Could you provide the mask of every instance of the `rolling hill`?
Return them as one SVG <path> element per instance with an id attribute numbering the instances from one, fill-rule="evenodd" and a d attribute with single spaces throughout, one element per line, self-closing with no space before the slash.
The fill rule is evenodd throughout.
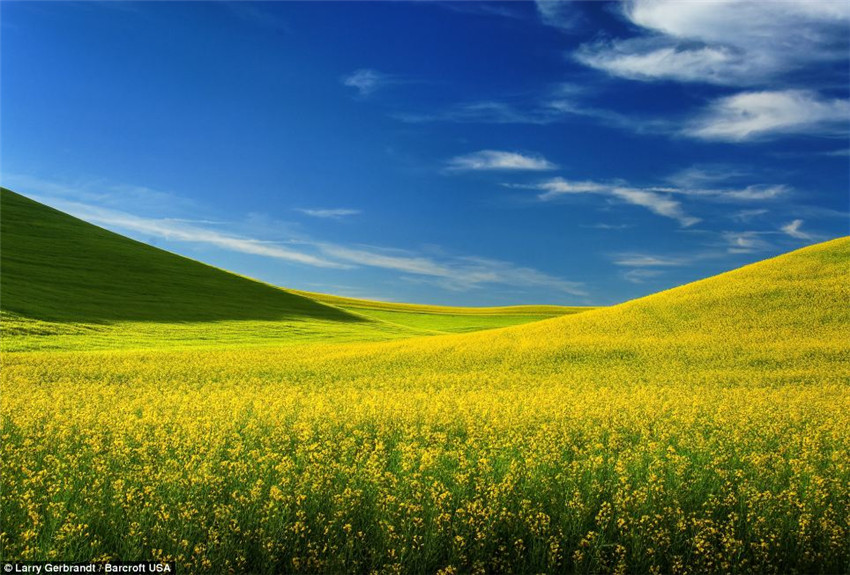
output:
<path id="1" fill-rule="evenodd" d="M 0 198 L 2 265 L 0 293 L 4 310 L 35 319 L 50 321 L 94 323 L 121 321 L 154 321 L 279 320 L 289 318 L 305 318 L 357 322 L 363 318 L 313 300 L 194 261 L 105 230 L 3 188 Z"/>
<path id="2" fill-rule="evenodd" d="M 569 378 L 572 382 L 608 380 L 614 382 L 636 381 L 733 383 L 795 380 L 822 381 L 846 381 L 850 375 L 850 237 L 821 243 L 706 279 L 607 308 L 491 331 L 339 350 L 333 353 L 372 363 L 372 370 L 401 363 L 424 379 L 439 379 L 445 372 L 462 373 L 470 383 L 480 375 L 493 381 L 492 372 L 534 375 L 541 378 Z"/>

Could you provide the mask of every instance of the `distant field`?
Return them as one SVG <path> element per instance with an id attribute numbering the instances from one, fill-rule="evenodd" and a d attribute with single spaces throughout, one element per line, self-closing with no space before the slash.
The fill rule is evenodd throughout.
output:
<path id="1" fill-rule="evenodd" d="M 355 313 L 397 325 L 405 326 L 432 333 L 459 333 L 504 327 L 588 311 L 595 308 L 589 307 L 537 306 L 473 307 L 454 307 L 372 301 L 294 290 L 293 293 Z"/>
<path id="2" fill-rule="evenodd" d="M 124 334 L 89 331 L 90 321 L 25 317 L 22 305 L 3 318 L 4 337 L 22 350 L 3 354 L 0 432 L 1 559 L 172 559 L 190 573 L 838 573 L 850 573 L 850 265 L 850 238 L 841 238 L 626 304 L 500 329 L 454 334 L 432 333 L 467 329 L 461 318 L 537 317 L 560 314 L 552 311 L 453 312 L 300 293 L 290 295 L 311 301 L 308 317 L 269 320 L 248 316 L 211 321 L 130 321 Z M 348 314 L 354 319 L 331 320 L 321 314 Z M 57 350 L 22 351 L 47 345 L 58 341 Z M 299 324 L 310 334 L 294 334 Z"/>

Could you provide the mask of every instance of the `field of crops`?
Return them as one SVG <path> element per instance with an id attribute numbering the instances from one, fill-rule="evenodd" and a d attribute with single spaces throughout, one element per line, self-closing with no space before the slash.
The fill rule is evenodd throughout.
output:
<path id="1" fill-rule="evenodd" d="M 302 341 L 283 345 L 239 339 L 182 348 L 147 340 L 142 349 L 105 349 L 107 341 L 84 350 L 80 334 L 72 350 L 7 351 L 3 356 L 0 443 L 2 470 L 0 553 L 3 559 L 172 559 L 190 573 L 485 573 L 489 572 L 680 573 L 850 573 L 850 295 L 850 239 L 843 238 L 623 305 L 496 330 L 359 343 Z M 19 317 L 17 336 L 45 346 L 50 336 L 26 335 Z"/>

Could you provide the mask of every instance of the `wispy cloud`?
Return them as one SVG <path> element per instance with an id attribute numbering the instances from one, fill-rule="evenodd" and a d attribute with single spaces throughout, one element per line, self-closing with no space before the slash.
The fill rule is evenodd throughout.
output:
<path id="1" fill-rule="evenodd" d="M 668 182 L 679 188 L 692 189 L 709 188 L 743 178 L 748 178 L 752 176 L 751 172 L 737 166 L 721 164 L 697 164 L 677 171 L 663 178 Z"/>
<path id="2" fill-rule="evenodd" d="M 642 252 L 623 252 L 610 255 L 613 265 L 633 270 L 654 270 L 657 274 L 643 274 L 645 279 L 654 275 L 660 275 L 661 271 L 667 269 L 692 266 L 698 262 L 727 257 L 727 252 L 716 249 L 707 249 L 684 254 L 672 254 L 668 253 L 660 254 L 654 254 Z M 632 277 L 639 277 L 642 275 L 637 273 Z"/>
<path id="3" fill-rule="evenodd" d="M 682 134 L 697 139 L 733 142 L 740 142 L 761 139 L 784 134 L 814 134 L 837 135 L 845 134 L 850 117 L 850 100 L 826 99 L 811 91 L 805 90 L 747 92 L 721 98 L 712 103 L 686 126 Z"/>
<path id="4" fill-rule="evenodd" d="M 558 121 L 565 115 L 561 112 L 551 107 L 522 106 L 498 100 L 487 100 L 456 104 L 435 112 L 417 113 L 406 112 L 391 114 L 395 119 L 407 123 L 448 122 L 453 123 L 512 124 L 528 124 L 543 125 Z"/>
<path id="5" fill-rule="evenodd" d="M 537 196 L 540 201 L 549 201 L 578 194 L 592 194 L 609 197 L 629 204 L 642 207 L 657 215 L 676 220 L 684 227 L 689 227 L 701 221 L 699 217 L 689 214 L 682 205 L 682 200 L 718 203 L 761 203 L 775 201 L 789 195 L 793 189 L 783 184 L 767 184 L 731 185 L 746 176 L 746 172 L 715 166 L 712 170 L 696 166 L 680 171 L 660 180 L 664 185 L 649 186 L 634 185 L 622 180 L 604 182 L 589 180 L 568 180 L 558 177 L 532 184 L 502 184 L 506 187 L 541 191 Z M 767 211 L 761 208 L 741 214 L 740 221 L 763 214 Z"/>
<path id="6" fill-rule="evenodd" d="M 625 114 L 592 105 L 586 101 L 592 91 L 587 86 L 570 83 L 560 83 L 545 90 L 538 95 L 521 97 L 516 96 L 456 103 L 440 109 L 423 112 L 395 112 L 390 116 L 405 123 L 434 123 L 511 124 L 546 125 L 572 121 L 579 119 L 588 119 L 616 127 L 642 133 L 653 133 L 668 134 L 674 131 L 673 123 L 668 119 L 639 117 L 632 113 Z"/>
<path id="7" fill-rule="evenodd" d="M 472 153 L 454 157 L 447 162 L 448 169 L 454 171 L 544 171 L 556 169 L 557 165 L 549 161 L 540 155 L 523 153 L 492 150 L 483 150 Z"/>
<path id="8" fill-rule="evenodd" d="M 632 283 L 639 284 L 643 284 L 648 280 L 659 276 L 663 274 L 660 270 L 644 269 L 637 268 L 639 269 L 631 269 L 623 273 L 623 278 Z"/>
<path id="9" fill-rule="evenodd" d="M 832 157 L 850 157 L 850 148 L 844 148 L 840 149 L 825 152 L 821 155 Z"/>
<path id="10" fill-rule="evenodd" d="M 664 179 L 675 186 L 673 192 L 695 196 L 701 196 L 721 201 L 752 201 L 776 199 L 790 194 L 792 190 L 790 186 L 782 184 L 741 184 L 740 182 L 751 179 L 753 174 L 738 167 L 719 164 L 717 165 L 697 165 L 678 171 Z"/>
<path id="11" fill-rule="evenodd" d="M 228 10 L 237 18 L 249 24 L 256 26 L 284 32 L 291 32 L 291 28 L 287 22 L 282 19 L 276 14 L 262 8 L 255 3 L 250 3 L 238 0 L 236 1 L 223 1 L 218 3 Z M 121 2 L 109 2 L 109 4 L 126 4 Z"/>
<path id="12" fill-rule="evenodd" d="M 780 228 L 782 232 L 796 239 L 808 240 L 813 238 L 810 234 L 800 230 L 804 222 L 802 219 L 795 219 Z"/>
<path id="13" fill-rule="evenodd" d="M 569 117 L 587 118 L 604 125 L 641 134 L 653 134 L 702 140 L 732 143 L 767 140 L 789 135 L 844 136 L 850 121 L 850 100 L 824 97 L 812 90 L 787 89 L 781 90 L 743 92 L 714 99 L 701 109 L 678 117 L 654 117 L 636 114 L 624 114 L 616 111 L 587 104 L 573 96 L 550 99 L 543 107 L 532 108 L 530 112 L 515 112 L 517 123 L 522 119 L 543 124 L 565 121 Z M 834 155 L 843 156 L 846 152 L 838 150 Z"/>
<path id="14" fill-rule="evenodd" d="M 680 203 L 654 191 L 650 191 L 630 188 L 614 188 L 611 192 L 614 196 L 632 204 L 644 207 L 655 214 L 677 220 L 682 226 L 687 227 L 695 224 L 702 220 L 699 218 L 690 216 L 684 213 Z"/>
<path id="15" fill-rule="evenodd" d="M 584 228 L 606 230 L 621 230 L 630 228 L 632 226 L 628 224 L 617 224 L 599 223 L 594 224 L 584 225 L 580 226 Z"/>
<path id="16" fill-rule="evenodd" d="M 753 71 L 758 69 L 759 62 L 747 59 L 742 52 L 723 46 L 703 46 L 696 48 L 687 48 L 669 44 L 663 39 L 654 37 L 607 41 L 600 41 L 582 46 L 575 54 L 575 59 L 584 65 L 604 71 L 614 76 L 642 81 L 672 80 L 686 82 L 698 81 L 718 84 L 739 83 L 748 84 L 754 81 Z"/>
<path id="17" fill-rule="evenodd" d="M 535 269 L 516 265 L 509 262 L 471 256 L 448 258 L 439 261 L 423 255 L 401 250 L 393 250 L 371 246 L 361 246 L 353 247 L 327 243 L 319 245 L 322 253 L 337 260 L 358 265 L 387 269 L 420 276 L 435 278 L 437 284 L 446 289 L 462 291 L 480 287 L 486 284 L 497 284 L 521 287 L 547 287 L 572 295 L 583 296 L 587 295 L 582 283 L 561 279 Z"/>
<path id="18" fill-rule="evenodd" d="M 688 259 L 677 257 L 651 255 L 635 253 L 626 253 L 617 255 L 613 262 L 617 266 L 642 268 L 645 267 L 676 267 L 686 265 L 691 262 Z"/>
<path id="19" fill-rule="evenodd" d="M 457 13 L 487 16 L 494 16 L 519 20 L 526 19 L 527 15 L 523 12 L 514 8 L 510 3 L 502 2 L 489 2 L 480 0 L 473 2 L 438 2 L 434 3 L 435 6 Z"/>
<path id="20" fill-rule="evenodd" d="M 80 202 L 107 208 L 129 210 L 139 214 L 162 214 L 164 210 L 170 215 L 196 212 L 198 207 L 194 202 L 186 198 L 170 192 L 143 186 L 111 183 L 99 178 L 78 179 L 70 182 L 60 181 L 23 174 L 4 172 L 2 176 L 4 186 L 12 189 L 25 191 L 30 194 L 53 199 Z"/>
<path id="21" fill-rule="evenodd" d="M 643 207 L 658 215 L 676 220 L 685 228 L 699 222 L 699 218 L 690 216 L 684 212 L 679 202 L 671 198 L 669 194 L 656 191 L 652 189 L 639 189 L 622 185 L 588 181 L 568 181 L 559 177 L 529 187 L 544 191 L 537 197 L 543 201 L 549 201 L 566 195 L 587 193 L 604 195 L 616 198 L 627 203 Z"/>
<path id="22" fill-rule="evenodd" d="M 671 193 L 710 198 L 720 201 L 746 201 L 769 200 L 775 199 L 787 195 L 792 190 L 789 186 L 782 184 L 774 185 L 756 184 L 738 188 L 669 188 L 665 190 Z"/>
<path id="23" fill-rule="evenodd" d="M 572 31 L 577 28 L 582 19 L 577 7 L 577 3 L 570 0 L 535 0 L 535 2 L 539 17 L 544 24 L 567 31 Z"/>
<path id="24" fill-rule="evenodd" d="M 357 209 L 339 208 L 330 209 L 322 208 L 298 208 L 295 210 L 311 217 L 330 219 L 341 219 L 345 217 L 357 215 L 363 212 Z"/>
<path id="25" fill-rule="evenodd" d="M 744 223 L 748 222 L 754 219 L 769 213 L 769 210 L 765 209 L 749 209 L 745 210 L 740 210 L 735 212 L 730 215 L 730 218 L 736 221 Z"/>
<path id="26" fill-rule="evenodd" d="M 346 86 L 351 87 L 356 89 L 361 97 L 365 97 L 369 96 L 388 84 L 395 83 L 395 79 L 391 76 L 373 69 L 364 68 L 356 70 L 350 74 L 343 77 L 340 81 Z"/>
<path id="27" fill-rule="evenodd" d="M 722 232 L 721 236 L 727 244 L 727 252 L 737 254 L 750 253 L 768 250 L 773 246 L 764 238 L 767 232 L 751 231 L 746 231 L 730 232 L 726 232 Z"/>
<path id="28" fill-rule="evenodd" d="M 612 186 L 607 184 L 598 183 L 593 181 L 569 181 L 559 177 L 529 187 L 546 191 L 538 195 L 538 199 L 546 201 L 556 198 L 565 194 L 594 193 L 602 193 L 610 190 Z"/>

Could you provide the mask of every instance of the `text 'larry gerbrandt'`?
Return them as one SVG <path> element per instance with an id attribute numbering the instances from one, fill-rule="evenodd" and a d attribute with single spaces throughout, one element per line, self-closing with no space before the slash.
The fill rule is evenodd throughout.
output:
<path id="1" fill-rule="evenodd" d="M 104 573 L 127 574 L 176 574 L 175 564 L 171 562 L 93 562 L 86 563 L 45 561 L 39 562 L 30 561 L 26 562 L 8 562 L 3 564 L 2 574 L 32 574 L 39 575 L 49 573 Z"/>

